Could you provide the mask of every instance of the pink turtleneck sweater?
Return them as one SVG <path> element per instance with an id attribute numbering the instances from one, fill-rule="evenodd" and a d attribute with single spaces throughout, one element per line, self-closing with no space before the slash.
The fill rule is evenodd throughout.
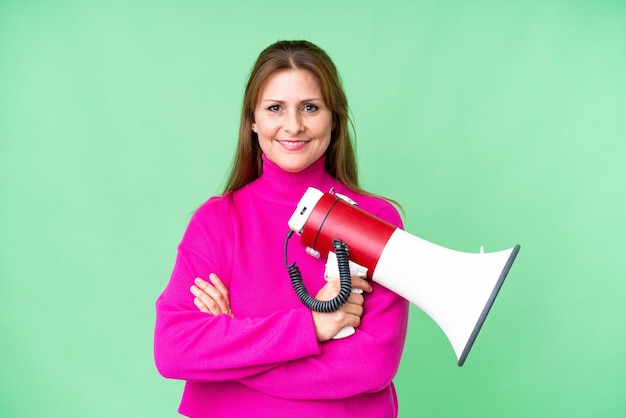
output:
<path id="1" fill-rule="evenodd" d="M 397 371 L 405 339 L 409 302 L 373 282 L 373 293 L 366 294 L 361 324 L 354 335 L 348 338 L 321 343 L 317 341 L 311 313 L 296 297 L 283 262 L 283 247 L 288 228 L 287 222 L 307 187 L 312 186 L 324 191 L 332 189 L 350 197 L 363 209 L 401 227 L 401 219 L 394 207 L 382 199 L 356 194 L 332 178 L 324 169 L 324 157 L 302 172 L 289 174 L 264 157 L 263 176 L 238 191 L 210 199 L 195 212 L 180 243 L 174 269 L 168 284 L 156 302 L 155 359 L 158 370 L 164 377 L 187 380 L 179 412 L 189 417 L 282 417 L 317 418 L 325 416 L 371 418 L 396 417 L 399 411 L 392 380 Z M 195 306 L 189 289 L 196 277 L 207 279 L 212 272 L 217 274 L 229 289 L 234 318 L 224 315 L 214 316 L 199 311 Z M 308 256 L 295 235 L 289 242 L 289 262 L 297 262 L 308 290 L 313 296 L 324 284 L 324 261 Z"/>

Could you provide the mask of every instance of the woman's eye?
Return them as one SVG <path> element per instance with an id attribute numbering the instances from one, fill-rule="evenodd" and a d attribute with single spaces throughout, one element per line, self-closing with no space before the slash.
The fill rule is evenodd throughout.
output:
<path id="1" fill-rule="evenodd" d="M 281 110 L 280 105 L 272 105 L 268 107 L 268 110 L 271 112 L 277 112 Z"/>
<path id="2" fill-rule="evenodd" d="M 304 104 L 303 110 L 307 112 L 314 112 L 318 110 L 319 108 L 318 106 L 311 104 L 306 104 L 305 106 Z"/>

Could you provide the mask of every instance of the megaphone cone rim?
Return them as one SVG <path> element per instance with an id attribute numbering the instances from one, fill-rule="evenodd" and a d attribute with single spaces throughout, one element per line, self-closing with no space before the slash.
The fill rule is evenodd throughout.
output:
<path id="1" fill-rule="evenodd" d="M 464 363 L 471 349 L 494 302 L 504 282 L 520 249 L 520 245 L 518 243 L 513 249 L 488 300 L 481 314 L 459 359 L 457 364 L 460 368 Z"/>

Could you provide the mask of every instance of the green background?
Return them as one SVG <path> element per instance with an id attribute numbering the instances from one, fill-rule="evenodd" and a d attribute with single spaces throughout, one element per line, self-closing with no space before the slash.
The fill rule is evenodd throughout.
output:
<path id="1" fill-rule="evenodd" d="M 408 340 L 396 381 L 402 417 L 617 417 L 626 414 L 625 248 L 626 110 L 626 3 L 618 0 L 436 1 L 136 1 L 113 0 L 108 2 L 0 0 L 0 417 L 174 417 L 183 383 L 159 377 L 152 360 L 154 301 L 169 279 L 177 244 L 193 210 L 222 187 L 233 154 L 244 81 L 259 51 L 276 40 L 306 38 L 325 48 L 340 69 L 356 126 L 363 187 L 399 201 L 406 213 L 406 230 L 445 247 L 472 252 L 502 250 L 521 243 L 521 252 L 465 365 L 461 369 L 444 334 L 425 314 L 412 306 Z"/>

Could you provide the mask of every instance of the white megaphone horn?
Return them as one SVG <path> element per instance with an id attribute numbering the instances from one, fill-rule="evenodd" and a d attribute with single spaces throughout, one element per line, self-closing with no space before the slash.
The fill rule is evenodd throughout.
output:
<path id="1" fill-rule="evenodd" d="M 368 278 L 401 296 L 417 306 L 432 318 L 444 332 L 452 345 L 460 367 L 464 363 L 520 248 L 519 244 L 508 250 L 490 253 L 468 253 L 453 250 L 428 242 L 366 212 L 342 196 L 332 193 L 324 193 L 314 188 L 309 188 L 302 197 L 289 221 L 290 234 L 294 232 L 301 236 L 301 243 L 311 255 L 327 257 L 329 253 L 338 250 L 333 241 L 341 240 L 349 250 L 349 260 L 366 269 Z"/>

